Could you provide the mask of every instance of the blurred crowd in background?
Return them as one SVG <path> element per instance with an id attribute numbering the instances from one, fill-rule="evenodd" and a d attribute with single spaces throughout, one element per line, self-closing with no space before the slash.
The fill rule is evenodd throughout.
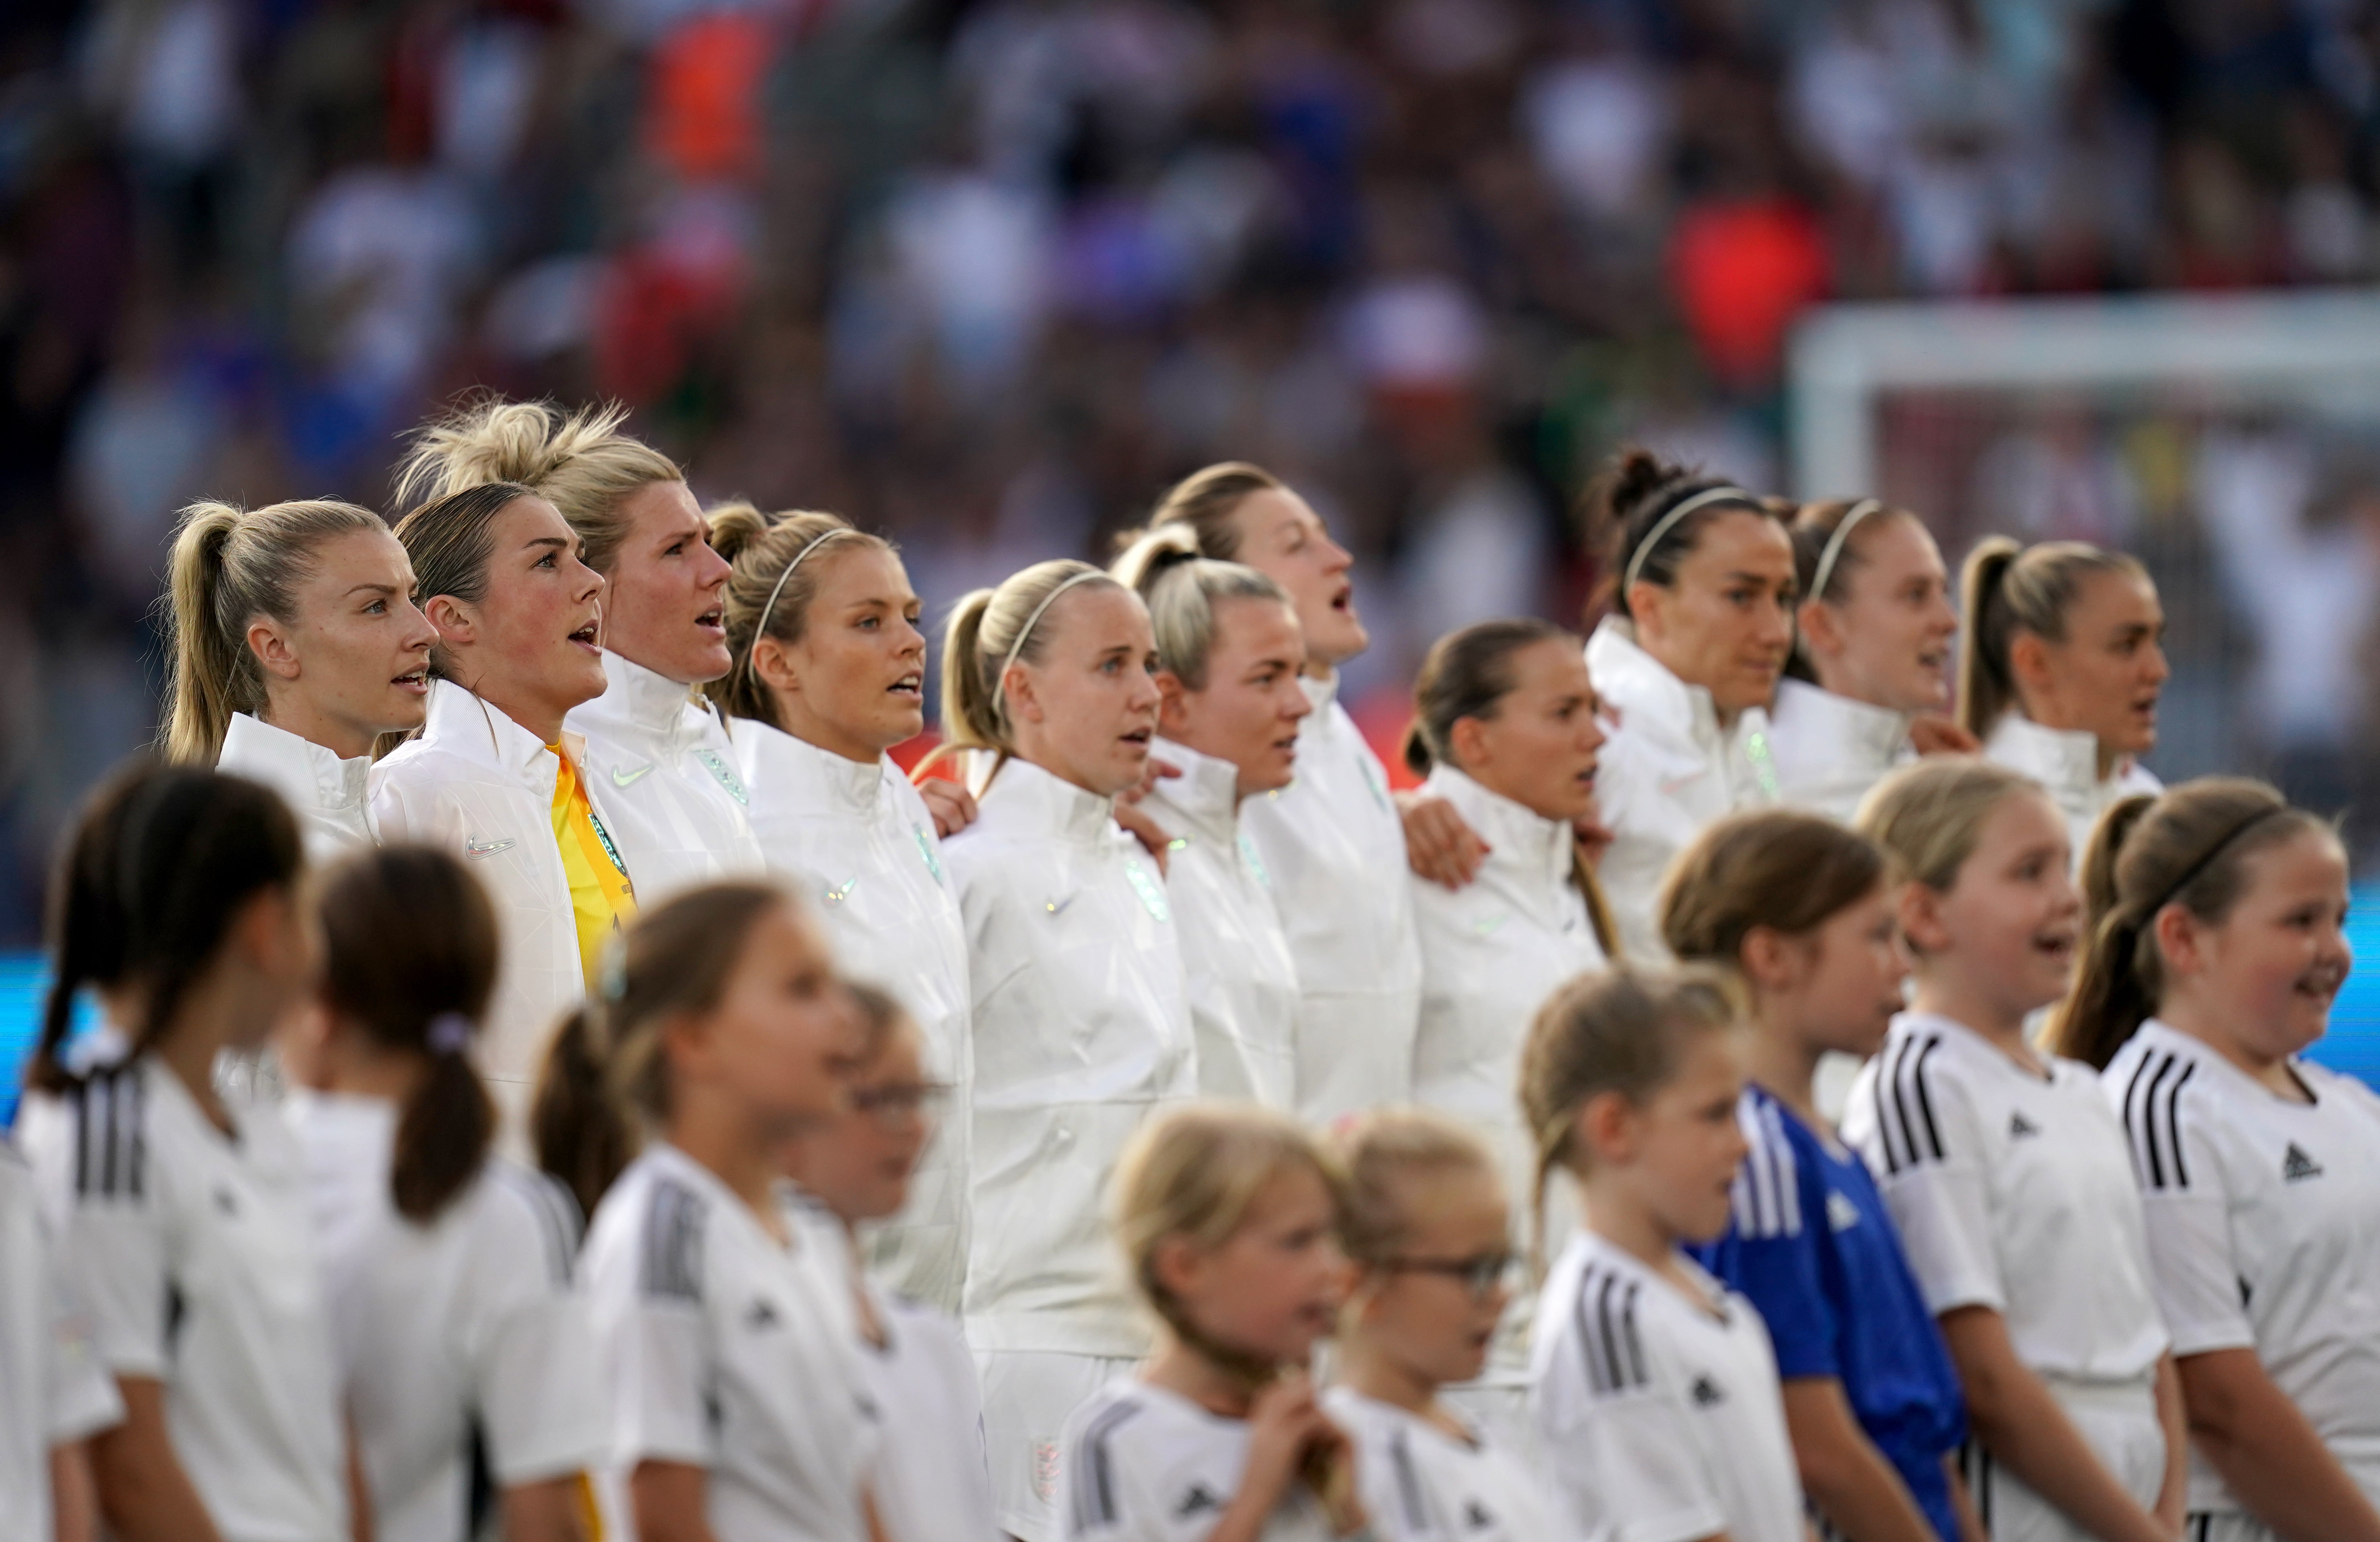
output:
<path id="1" fill-rule="evenodd" d="M 2368 280 L 2380 258 L 2380 8 L 2349 0 L 0 0 L 0 946 L 30 941 L 50 839 L 98 769 L 149 735 L 158 671 L 152 611 L 174 512 L 189 498 L 341 494 L 382 507 L 400 433 L 464 387 L 632 403 L 638 431 L 684 459 L 700 493 L 835 510 L 900 539 L 930 604 L 1049 554 L 1094 552 L 1177 474 L 1222 456 L 1259 460 L 1303 489 L 1359 556 L 1358 589 L 1378 642 L 1349 685 L 1385 699 L 1439 632 L 1497 613 L 1576 613 L 1592 575 L 1569 512 L 1586 468 L 1621 439 L 1642 440 L 1757 487 L 1782 483 L 1783 346 L 1795 314 L 1819 300 L 2324 285 Z M 2055 476 L 1992 478 L 2031 534 L 2063 528 Z"/>

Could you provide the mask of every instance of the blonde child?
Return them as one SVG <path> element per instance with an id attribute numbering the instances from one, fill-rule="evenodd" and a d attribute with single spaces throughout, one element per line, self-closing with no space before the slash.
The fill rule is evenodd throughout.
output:
<path id="1" fill-rule="evenodd" d="M 1342 1242 L 1358 1273 L 1336 1343 L 1336 1383 L 1325 1396 L 1325 1408 L 1354 1443 L 1361 1492 L 1379 1542 L 1550 1542 L 1555 1536 L 1547 1500 L 1524 1463 L 1440 1395 L 1441 1389 L 1478 1378 L 1513 1290 L 1509 1203 L 1496 1157 L 1462 1124 L 1421 1110 L 1386 1109 L 1353 1120 L 1333 1142 L 1348 1176 Z"/>
<path id="2" fill-rule="evenodd" d="M 1555 1265 L 1539 1297 L 1533 1343 L 1533 1402 L 1539 1441 L 1566 1536 L 1621 1537 L 1629 1542 L 1803 1542 L 1803 1505 L 1770 1340 L 1756 1310 L 1692 1261 L 1684 1248 L 1717 1238 L 1730 1223 L 1731 1188 L 1747 1147 L 1735 1113 L 1744 1085 L 1737 1003 L 1723 976 L 1712 971 L 1622 969 L 1573 979 L 1548 1001 L 1534 1023 L 1521 1069 L 1521 1111 L 1538 1146 L 1539 1188 L 1559 1168 L 1576 1178 L 1583 1202 L 1582 1225 Z"/>
<path id="3" fill-rule="evenodd" d="M 1317 1343 L 1329 1335 L 1344 1295 L 1345 1260 L 1338 1244 L 1341 1184 L 1335 1166 L 1308 1134 L 1286 1117 L 1243 1105 L 1189 1104 L 1157 1115 L 1135 1135 L 1116 1169 L 1111 1221 L 1143 1300 L 1162 1323 L 1156 1352 L 1135 1375 L 1116 1380 L 1075 1410 L 1063 1436 L 1060 1506 L 1068 1542 L 1316 1542 L 1366 1535 L 1346 1437 L 1324 1412 L 1305 1368 Z"/>
<path id="4" fill-rule="evenodd" d="M 1996 1542 L 2057 1542 L 2091 1536 L 2106 1542 L 2171 1542 L 2182 1524 L 2183 1431 L 2164 1325 L 2152 1293 L 2142 1209 L 2122 1128 L 2088 1066 L 2041 1052 L 2026 1039 L 2027 1016 L 2065 995 L 2081 926 L 2081 904 L 2070 881 L 2066 818 L 2036 782 L 1982 759 L 1944 759 L 1904 769 L 1882 783 L 1861 810 L 1861 829 L 1884 850 L 1898 884 L 1897 922 L 1913 960 L 1912 1009 L 1895 1018 L 1883 1049 L 1854 1084 L 1842 1130 L 1874 1172 L 1964 1385 L 1973 1440 L 1964 1461 L 1976 1508 Z"/>
<path id="5" fill-rule="evenodd" d="M 2258 782 L 2211 778 L 2116 806 L 2099 828 L 2084 869 L 2095 926 L 2077 987 L 2052 1026 L 2057 1048 L 2102 1069 L 2101 1091 L 2124 1122 L 2145 1213 L 2152 1286 L 2170 1329 L 2194 1452 L 2187 1501 L 2192 1542 L 2254 1542 L 2277 1536 L 2370 1542 L 2380 1534 L 2380 1310 L 2369 1286 L 2380 1270 L 2380 1103 L 2363 1085 L 2298 1058 L 2322 1034 L 2351 960 L 2343 928 L 2348 904 L 2348 862 L 2334 830 Z"/>
<path id="6" fill-rule="evenodd" d="M 918 1026 L 886 991 L 862 983 L 852 988 L 867 1036 L 853 1065 L 847 1108 L 795 1142 L 790 1172 L 821 1208 L 829 1245 L 846 1270 L 868 1390 L 884 1428 L 898 1433 L 880 1449 L 875 1491 L 889 1542 L 985 1542 L 997 1534 L 981 1427 L 981 1398 L 974 1363 L 954 1321 L 945 1313 L 886 1289 L 863 1269 L 863 1229 L 904 1214 L 916 1165 L 935 1132 L 935 1107 L 951 1089 L 927 1078 L 925 1038 Z"/>

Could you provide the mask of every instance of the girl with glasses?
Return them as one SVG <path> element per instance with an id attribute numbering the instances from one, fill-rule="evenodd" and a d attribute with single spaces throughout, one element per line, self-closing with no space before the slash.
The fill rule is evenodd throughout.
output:
<path id="1" fill-rule="evenodd" d="M 1337 1381 L 1325 1397 L 1325 1408 L 1355 1445 L 1360 1488 L 1378 1542 L 1431 1542 L 1454 1536 L 1484 1542 L 1549 1542 L 1556 1533 L 1535 1477 L 1516 1453 L 1439 1395 L 1442 1388 L 1478 1378 L 1513 1289 L 1508 1196 L 1493 1153 L 1462 1125 L 1424 1111 L 1389 1109 L 1360 1116 L 1334 1142 L 1348 1178 L 1342 1240 L 1358 1273 L 1335 1341 Z"/>

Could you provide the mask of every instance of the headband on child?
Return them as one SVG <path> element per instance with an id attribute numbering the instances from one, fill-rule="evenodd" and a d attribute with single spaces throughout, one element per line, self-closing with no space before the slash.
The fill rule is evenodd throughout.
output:
<path id="1" fill-rule="evenodd" d="M 2254 828 L 2271 819 L 2289 812 L 2289 805 L 2276 803 L 2261 808 L 2244 819 L 2215 844 L 2173 883 L 2169 886 L 2158 900 L 2141 913 L 2143 927 L 2149 926 L 2164 908 L 2179 900 L 2184 892 L 2211 867 L 2214 862 Z"/>
<path id="2" fill-rule="evenodd" d="M 1681 501 L 1658 520 L 1636 548 L 1626 567 L 1620 593 L 1624 603 L 1626 595 L 1639 579 L 1647 558 L 1664 537 L 1685 516 L 1700 508 L 1720 502 L 1741 502 L 1757 510 L 1760 506 L 1757 499 L 1740 488 L 1730 485 L 1707 490 Z"/>
<path id="3" fill-rule="evenodd" d="M 1054 589 L 1032 612 L 1007 652 L 996 680 L 991 700 L 996 711 L 1003 703 L 1006 671 L 1014 665 L 1038 623 L 1056 600 L 1076 585 L 1091 579 L 1109 577 L 1104 571 L 1092 566 L 1071 576 Z"/>
<path id="4" fill-rule="evenodd" d="M 1884 507 L 1878 499 L 1867 498 L 1855 504 L 1838 524 L 1830 534 L 1821 552 L 1811 589 L 1804 598 L 1811 600 L 1822 599 L 1851 533 L 1861 521 Z"/>

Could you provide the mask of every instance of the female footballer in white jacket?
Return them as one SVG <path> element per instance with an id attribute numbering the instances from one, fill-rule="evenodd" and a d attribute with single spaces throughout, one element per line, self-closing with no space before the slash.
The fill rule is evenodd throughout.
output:
<path id="1" fill-rule="evenodd" d="M 1280 586 L 1254 569 L 1199 557 L 1192 532 L 1176 525 L 1150 531 L 1124 553 L 1112 571 L 1148 603 L 1159 654 L 1161 732 L 1156 753 L 1182 774 L 1157 782 L 1142 807 L 1169 835 L 1168 892 L 1173 902 L 1196 1032 L 1199 1089 L 1206 1096 L 1251 1099 L 1287 1112 L 1296 1105 L 1298 978 L 1268 868 L 1241 827 L 1240 811 L 1247 798 L 1288 785 L 1294 767 L 1300 725 L 1313 709 L 1299 682 L 1305 654 L 1295 613 Z"/>
<path id="2" fill-rule="evenodd" d="M 1511 1194 L 1535 1194 L 1534 1145 L 1514 1107 L 1522 1050 L 1537 1010 L 1562 983 L 1615 957 L 1619 948 L 1599 888 L 1581 856 L 1572 822 L 1592 807 L 1605 735 L 1597 717 L 1597 700 L 1575 636 L 1543 621 L 1515 620 L 1478 624 L 1440 639 L 1425 660 L 1415 686 L 1415 718 L 1407 744 L 1407 762 L 1483 836 L 1489 850 L 1474 881 L 1458 891 L 1413 877 L 1424 967 L 1423 1006 L 1415 1062 L 1415 1101 L 1462 1120 L 1498 1155 Z M 1526 1450 L 1527 1330 L 1535 1295 L 1519 1292 L 1507 1309 L 1485 1375 L 1453 1395 L 1511 1446 Z M 1515 1250 L 1526 1249 L 1532 1228 L 1515 1220 Z"/>
<path id="3" fill-rule="evenodd" d="M 725 674 L 730 663 L 722 603 L 728 565 L 710 548 L 704 516 L 676 463 L 620 430 L 626 410 L 616 404 L 566 412 L 546 403 L 514 403 L 490 397 L 419 431 L 399 481 L 400 499 L 444 496 L 484 482 L 518 482 L 551 503 L 584 541 L 584 561 L 606 579 L 601 650 L 604 689 L 569 712 L 568 727 L 582 739 L 589 775 L 602 782 L 612 833 L 642 901 L 653 905 L 682 889 L 723 878 L 758 874 L 764 865 L 747 820 L 749 798 L 722 725 L 700 694 L 700 686 Z"/>
<path id="4" fill-rule="evenodd" d="M 428 658 L 438 635 L 415 602 L 412 564 L 378 515 L 334 500 L 281 503 L 251 511 L 219 503 L 196 503 L 184 511 L 171 562 L 172 685 L 164 738 L 170 758 L 249 777 L 274 789 L 297 815 L 311 862 L 322 863 L 372 842 L 365 798 L 371 753 L 378 737 L 420 727 L 430 687 Z"/>
<path id="5" fill-rule="evenodd" d="M 921 796 L 887 753 L 922 730 L 927 642 L 917 625 L 920 603 L 892 547 L 828 514 L 798 513 L 771 517 L 743 503 L 711 511 L 711 543 L 733 565 L 723 601 L 736 665 L 709 688 L 728 715 L 755 831 L 769 864 L 805 897 L 827 930 L 844 974 L 890 992 L 918 1028 L 929 1079 L 947 1090 L 961 1115 L 936 1128 L 910 1179 L 899 1215 L 867 1229 L 868 1265 L 883 1282 L 947 1312 L 958 1311 L 967 1248 L 968 1104 L 973 1065 L 966 932 L 941 854 L 940 828 L 972 819 L 973 802 L 956 783 L 931 781 Z"/>
<path id="6" fill-rule="evenodd" d="M 1339 698 L 1340 666 L 1364 652 L 1370 641 L 1354 602 L 1349 552 L 1331 539 L 1321 517 L 1296 492 L 1257 466 L 1232 461 L 1205 467 L 1170 489 L 1151 516 L 1150 528 L 1186 528 L 1204 557 L 1245 565 L 1277 582 L 1292 600 L 1306 650 L 1301 686 L 1314 710 L 1299 727 L 1294 777 L 1287 785 L 1245 799 L 1240 810 L 1243 828 L 1270 882 L 1299 980 L 1296 1110 L 1314 1123 L 1410 1097 L 1411 1044 L 1419 1011 L 1420 965 L 1407 872 L 1406 830 L 1381 764 Z"/>
<path id="7" fill-rule="evenodd" d="M 988 1454 L 1000 1524 L 1026 1542 L 1051 1542 L 1061 1438 L 1073 1409 L 1147 1353 L 1148 1330 L 1112 1262 L 1101 1224 L 1102 1187 L 1117 1157 L 1151 1111 L 1196 1091 L 1195 1040 L 1172 906 L 1156 860 L 1113 822 L 1113 799 L 1143 780 L 1159 717 L 1157 658 L 1147 608 L 1131 590 L 1086 563 L 1044 562 L 961 601 L 950 625 L 943 675 L 947 743 L 976 754 L 980 817 L 943 848 L 967 928 L 975 1043 L 973 1237 L 965 1297 L 965 1331 L 982 1369 Z"/>
<path id="8" fill-rule="evenodd" d="M 2159 698 L 2170 672 L 2162 647 L 2164 613 L 2153 581 L 2136 558 L 2078 542 L 2046 542 L 2027 548 L 2006 537 L 1988 537 L 1971 551 L 1961 572 L 1965 623 L 1959 664 L 1959 723 L 1983 745 L 1983 755 L 2040 782 L 2066 817 L 2073 861 L 2079 867 L 2100 816 L 2123 796 L 2161 792 L 2163 783 L 2138 760 L 2155 746 Z"/>
<path id="9" fill-rule="evenodd" d="M 1597 806 L 1613 839 L 1599 867 L 1623 940 L 1639 959 L 1664 957 L 1656 915 L 1659 884 L 1670 862 L 1706 826 L 1739 807 L 1776 802 L 1779 792 L 1766 712 L 1791 648 L 1796 581 L 1793 551 L 1782 516 L 1750 492 L 1689 474 L 1641 449 L 1618 458 L 1592 495 L 1596 515 L 1611 532 L 1612 612 L 1597 626 L 1585 651 L 1596 691 L 1618 724 L 1603 759 Z"/>
<path id="10" fill-rule="evenodd" d="M 1925 750 L 1973 751 L 1976 743 L 1948 721 L 1957 618 L 1940 551 L 1921 520 L 1913 514 L 1871 498 L 1804 504 L 1791 524 L 1799 588 L 1796 655 L 1771 707 L 1771 746 L 1781 801 L 1849 823 L 1867 792 L 1889 771 Z"/>
<path id="11" fill-rule="evenodd" d="M 455 854 L 490 891 L 504 951 L 480 1050 L 482 1070 L 517 1137 L 531 1086 L 558 1020 L 584 998 L 608 942 L 635 909 L 635 893 L 609 828 L 610 802 L 589 774 L 581 743 L 563 727 L 566 712 L 605 688 L 599 638 L 603 579 L 581 560 L 581 541 L 547 501 L 513 483 L 475 487 L 412 512 L 395 529 L 410 555 L 440 642 L 430 662 L 433 681 L 426 726 L 372 768 L 370 810 L 384 841 L 427 844 Z"/>

